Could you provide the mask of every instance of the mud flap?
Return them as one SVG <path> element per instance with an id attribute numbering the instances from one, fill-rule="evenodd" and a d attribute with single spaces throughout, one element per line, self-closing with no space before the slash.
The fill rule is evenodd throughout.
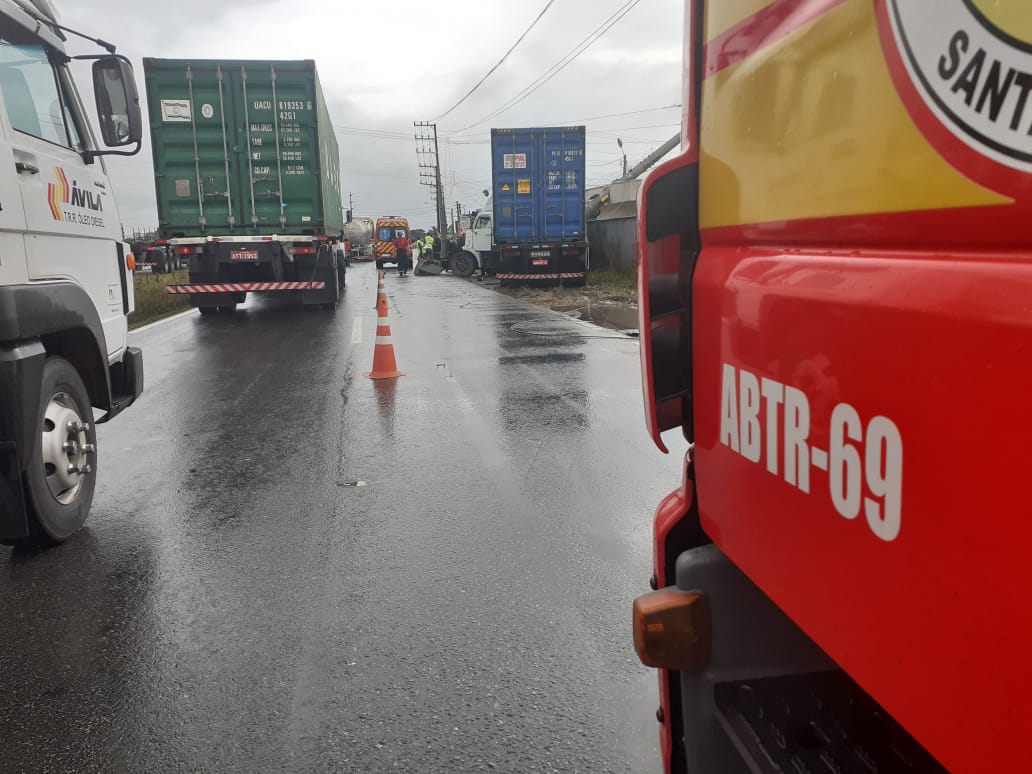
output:
<path id="1" fill-rule="evenodd" d="M 305 281 L 321 282 L 325 283 L 322 289 L 301 291 L 301 300 L 304 305 L 334 304 L 339 301 L 340 293 L 338 272 L 331 269 L 320 269 L 309 279 L 310 270 L 306 271 Z"/>
<path id="2" fill-rule="evenodd" d="M 0 348 L 0 539 L 17 539 L 29 536 L 28 521 L 22 476 L 22 462 L 20 448 L 26 456 L 36 431 L 40 386 L 46 353 L 41 343 L 33 341 Z"/>
<path id="3" fill-rule="evenodd" d="M 27 537 L 29 532 L 26 507 L 17 448 L 13 441 L 0 441 L 0 539 L 14 539 Z"/>

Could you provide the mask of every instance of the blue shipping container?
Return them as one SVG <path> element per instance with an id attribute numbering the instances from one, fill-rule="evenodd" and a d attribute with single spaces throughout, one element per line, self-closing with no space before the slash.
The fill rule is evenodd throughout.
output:
<path id="1" fill-rule="evenodd" d="M 565 127 L 491 129 L 494 224 L 494 240 L 496 244 L 516 244 L 581 241 L 585 239 L 584 199 L 585 187 L 585 126 Z"/>

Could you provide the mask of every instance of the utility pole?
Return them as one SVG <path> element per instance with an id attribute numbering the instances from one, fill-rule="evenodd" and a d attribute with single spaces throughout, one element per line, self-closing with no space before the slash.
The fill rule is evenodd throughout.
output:
<path id="1" fill-rule="evenodd" d="M 460 202 L 456 202 L 455 208 L 456 212 L 456 216 L 455 221 L 458 227 L 462 227 L 461 220 L 462 222 L 462 206 Z"/>
<path id="2" fill-rule="evenodd" d="M 347 215 L 346 219 L 349 224 L 353 218 L 353 193 L 349 193 L 349 203 L 347 211 Z"/>
<path id="3" fill-rule="evenodd" d="M 416 130 L 415 137 L 417 144 L 417 156 L 420 172 L 420 183 L 434 189 L 435 196 L 437 227 L 439 238 L 444 239 L 447 234 L 447 216 L 441 174 L 437 128 L 436 124 L 429 122 L 413 122 Z"/>

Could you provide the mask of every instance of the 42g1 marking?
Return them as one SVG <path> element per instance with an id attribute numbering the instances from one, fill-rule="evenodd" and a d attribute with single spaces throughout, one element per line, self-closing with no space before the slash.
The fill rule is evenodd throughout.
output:
<path id="1" fill-rule="evenodd" d="M 831 412 L 827 450 L 815 447 L 810 443 L 811 415 L 809 398 L 801 390 L 723 363 L 721 402 L 720 442 L 749 461 L 764 464 L 767 470 L 804 493 L 810 494 L 811 467 L 827 472 L 829 494 L 833 506 L 842 517 L 853 521 L 863 511 L 868 526 L 875 536 L 889 543 L 897 538 L 902 525 L 903 443 L 898 427 L 887 417 L 877 416 L 864 423 L 856 409 L 848 403 L 838 403 Z"/>

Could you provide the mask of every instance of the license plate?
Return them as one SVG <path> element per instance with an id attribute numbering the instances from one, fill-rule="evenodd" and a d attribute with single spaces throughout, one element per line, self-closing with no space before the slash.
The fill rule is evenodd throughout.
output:
<path id="1" fill-rule="evenodd" d="M 551 254 L 550 251 L 530 251 L 530 258 L 549 258 Z"/>
<path id="2" fill-rule="evenodd" d="M 238 262 L 257 262 L 259 258 L 257 250 L 235 250 L 231 252 L 231 261 Z"/>
<path id="3" fill-rule="evenodd" d="M 547 266 L 549 262 L 548 259 L 535 259 L 531 262 L 533 266 Z"/>

